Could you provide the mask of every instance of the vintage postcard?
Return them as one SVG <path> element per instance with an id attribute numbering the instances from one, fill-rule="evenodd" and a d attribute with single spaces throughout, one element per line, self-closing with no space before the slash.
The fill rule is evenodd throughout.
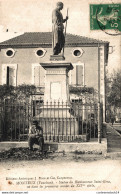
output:
<path id="1" fill-rule="evenodd" d="M 0 0 L 0 189 L 1 193 L 14 193 L 19 192 L 24 193 L 42 191 L 91 191 L 99 193 L 103 192 L 114 193 L 120 193 L 121 189 L 121 87 L 121 0 L 65 0 L 61 1 L 53 0 Z"/>

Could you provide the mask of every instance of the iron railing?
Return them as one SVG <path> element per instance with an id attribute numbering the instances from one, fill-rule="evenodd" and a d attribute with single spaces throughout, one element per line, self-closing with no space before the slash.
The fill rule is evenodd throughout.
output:
<path id="1" fill-rule="evenodd" d="M 14 141 L 27 140 L 30 125 L 31 125 L 33 120 L 38 120 L 40 126 L 42 126 L 44 139 L 45 141 L 54 142 L 85 142 L 94 139 L 98 138 L 98 109 L 96 104 L 92 103 L 87 103 L 83 104 L 82 101 L 77 100 L 69 103 L 63 101 L 45 102 L 40 100 L 22 101 L 7 99 L 0 102 L 0 135 L 2 141 Z"/>

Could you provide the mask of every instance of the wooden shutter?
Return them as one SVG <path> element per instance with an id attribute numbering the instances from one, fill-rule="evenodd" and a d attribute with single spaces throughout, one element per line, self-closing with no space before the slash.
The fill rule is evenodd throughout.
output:
<path id="1" fill-rule="evenodd" d="M 2 67 L 2 84 L 7 84 L 7 67 L 8 66 L 4 65 Z"/>
<path id="2" fill-rule="evenodd" d="M 35 65 L 34 68 L 34 84 L 37 86 L 43 86 L 44 85 L 44 81 L 45 71 L 42 66 L 38 65 Z"/>
<path id="3" fill-rule="evenodd" d="M 13 65 L 15 64 L 11 65 L 8 65 L 10 64 L 6 65 L 6 64 L 2 66 L 2 84 L 4 84 L 16 86 L 17 80 L 17 64 Z"/>
<path id="4" fill-rule="evenodd" d="M 44 86 L 45 80 L 45 70 L 40 64 L 40 85 L 43 86 Z"/>
<path id="5" fill-rule="evenodd" d="M 79 85 L 83 85 L 84 84 L 83 81 L 83 75 L 84 77 L 83 72 L 83 66 L 81 65 L 77 65 L 76 68 L 76 84 Z"/>
<path id="6" fill-rule="evenodd" d="M 76 84 L 76 65 L 74 65 L 73 68 L 74 69 L 69 71 L 71 71 L 71 84 L 74 85 Z"/>
<path id="7" fill-rule="evenodd" d="M 9 79 L 8 77 L 9 81 L 9 85 L 15 86 L 16 85 L 15 74 L 15 68 L 13 67 L 9 67 Z M 8 71 L 8 68 L 7 69 Z"/>

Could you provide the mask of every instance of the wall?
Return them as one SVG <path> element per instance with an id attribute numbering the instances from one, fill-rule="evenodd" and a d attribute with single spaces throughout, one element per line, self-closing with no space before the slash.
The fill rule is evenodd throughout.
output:
<path id="1" fill-rule="evenodd" d="M 97 89 L 98 75 L 98 49 L 95 47 L 81 47 L 83 50 L 84 51 L 81 57 L 77 58 L 79 57 L 73 57 L 72 54 L 72 50 L 75 48 L 69 48 L 65 49 L 65 56 L 67 56 L 66 59 L 68 62 L 71 58 L 71 63 L 74 64 L 72 63 L 77 63 L 79 62 L 84 63 L 85 84 L 88 87 L 93 87 Z M 71 79 L 76 79 L 74 78 L 73 78 Z"/>
<path id="2" fill-rule="evenodd" d="M 23 84 L 24 83 L 28 84 L 32 84 L 32 64 L 44 62 L 49 60 L 52 53 L 52 49 L 50 48 L 43 48 L 47 51 L 44 57 L 42 58 L 36 56 L 35 52 L 37 48 L 20 48 L 16 49 L 14 49 L 15 51 L 15 53 L 14 57 L 6 57 L 5 53 L 5 49 L 1 49 L 0 54 L 0 84 L 2 84 L 2 75 L 1 77 L 2 69 L 2 64 L 18 64 L 17 75 L 17 85 Z M 92 87 L 96 88 L 99 86 L 97 85 L 98 79 L 98 49 L 95 47 L 80 47 L 83 49 L 83 53 L 81 57 L 74 57 L 72 54 L 72 49 L 73 51 L 74 47 L 68 47 L 66 48 L 65 49 L 65 60 L 74 64 L 79 62 L 84 63 L 85 73 L 85 85 L 88 87 Z M 72 77 L 72 81 L 74 84 L 75 77 Z"/>

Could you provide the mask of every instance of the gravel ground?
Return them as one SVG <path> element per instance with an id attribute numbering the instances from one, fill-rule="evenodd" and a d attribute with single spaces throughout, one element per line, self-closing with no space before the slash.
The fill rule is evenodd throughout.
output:
<path id="1" fill-rule="evenodd" d="M 121 175 L 121 171 L 119 170 L 121 166 L 121 157 L 117 157 L 112 158 L 109 156 L 105 156 L 101 154 L 82 154 L 78 152 L 73 153 L 69 153 L 61 152 L 63 153 L 53 152 L 48 152 L 40 153 L 37 148 L 33 151 L 29 151 L 28 148 L 15 148 L 7 151 L 1 152 L 0 153 L 0 190 L 5 191 L 22 191 L 59 190 L 109 190 L 114 189 L 112 190 L 117 190 L 121 189 L 120 183 Z M 30 185 L 24 184 L 30 178 L 34 179 L 36 178 L 36 183 Z M 43 183 L 47 181 L 54 181 L 52 185 L 56 185 L 59 187 L 50 188 L 50 184 Z M 86 183 L 82 184 L 77 184 L 78 180 L 80 182 L 87 181 L 87 182 L 91 181 L 91 184 Z M 73 183 L 68 182 L 68 179 L 62 179 L 65 177 L 71 177 L 69 181 L 72 181 Z M 37 181 L 41 182 L 37 185 Z M 13 178 L 18 179 L 13 181 Z M 49 177 L 49 180 L 47 178 L 45 177 Z M 19 184 L 16 182 L 21 182 Z M 23 184 L 21 184 L 22 180 Z M 73 187 L 70 186 L 73 185 Z"/>
<path id="2" fill-rule="evenodd" d="M 36 148 L 35 147 L 33 151 L 31 151 L 27 148 L 23 148 L 22 147 L 18 148 L 12 148 L 8 150 L 0 152 L 0 162 L 11 161 L 28 161 L 35 160 L 33 161 L 42 160 L 47 160 L 51 161 L 52 160 L 59 161 L 57 160 L 62 161 L 80 161 L 80 160 L 85 162 L 86 161 L 90 161 L 88 162 L 99 160 L 105 159 L 105 160 L 110 158 L 113 159 L 119 159 L 121 158 L 120 156 L 116 157 L 118 158 L 110 156 L 110 154 L 106 155 L 104 155 L 100 153 L 95 154 L 91 154 L 87 153 L 88 154 L 83 154 L 82 152 L 78 152 L 78 151 L 71 153 L 59 152 L 49 151 L 45 151 L 41 152 Z"/>

